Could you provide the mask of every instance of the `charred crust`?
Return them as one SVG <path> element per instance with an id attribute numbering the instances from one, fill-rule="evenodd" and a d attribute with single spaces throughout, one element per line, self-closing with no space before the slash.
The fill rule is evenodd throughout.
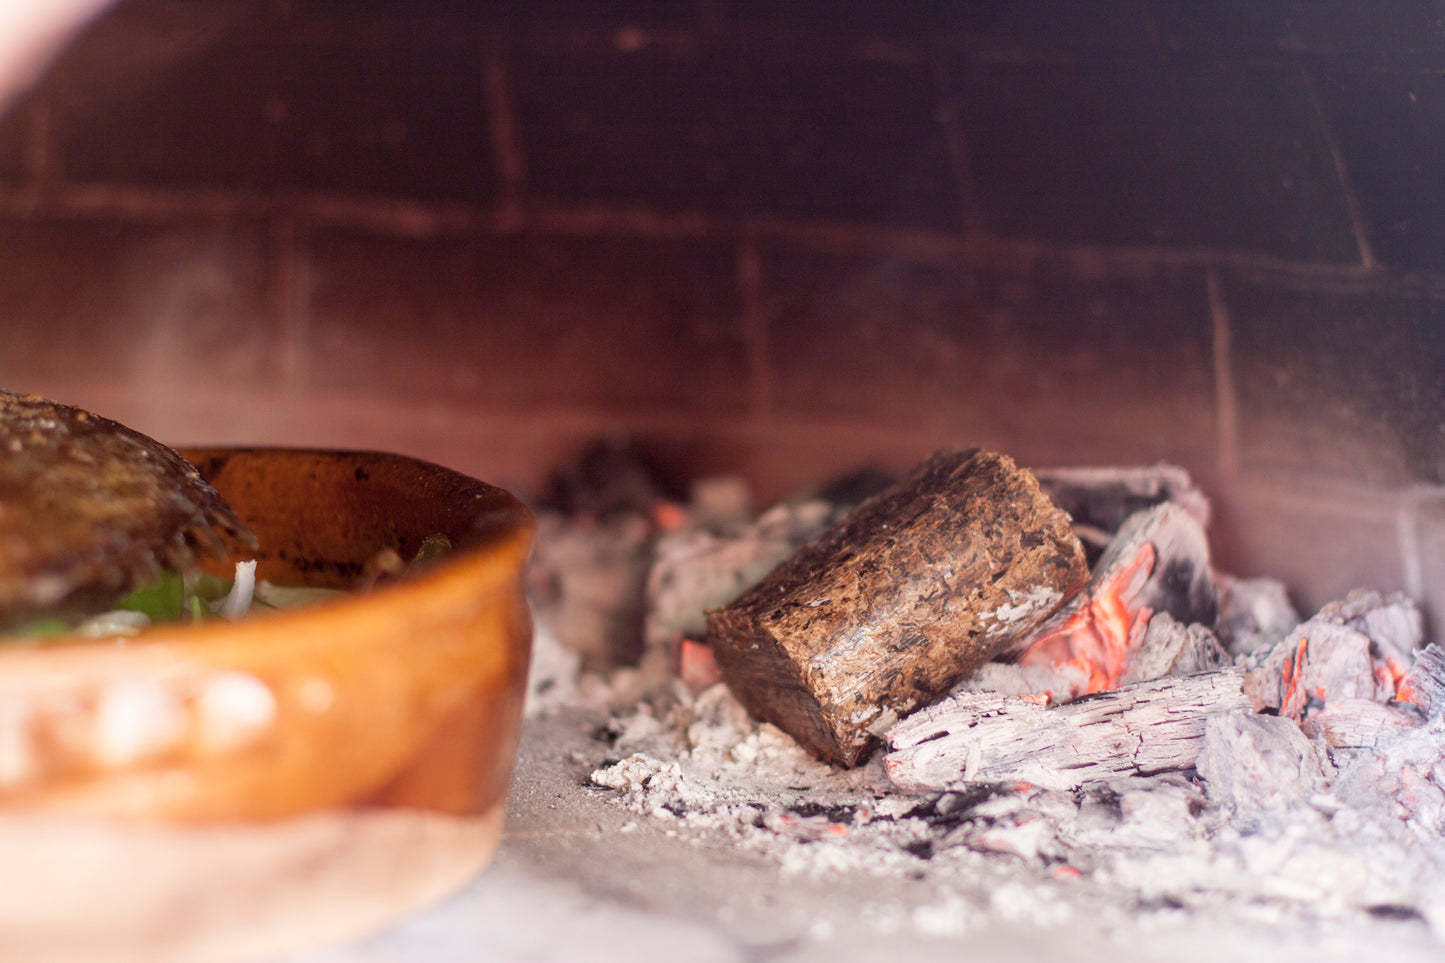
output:
<path id="1" fill-rule="evenodd" d="M 255 536 L 195 467 L 164 445 L 111 419 L 35 396 L 0 390 L 0 623 L 79 598 L 115 597 L 155 577 L 163 567 L 185 572 L 196 570 L 201 556 L 227 557 L 229 547 L 255 549 Z M 210 475 L 225 467 L 213 459 L 205 467 Z"/>

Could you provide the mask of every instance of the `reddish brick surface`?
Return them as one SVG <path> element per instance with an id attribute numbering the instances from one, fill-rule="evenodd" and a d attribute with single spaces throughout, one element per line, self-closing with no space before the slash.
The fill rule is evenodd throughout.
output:
<path id="1" fill-rule="evenodd" d="M 595 407 L 602 411 L 740 415 L 747 397 L 749 373 L 738 326 L 733 257 L 727 245 L 681 241 L 515 237 L 417 241 L 321 234 L 312 243 L 314 298 L 310 381 L 320 388 L 493 405 L 524 416 L 537 409 Z"/>
<path id="2" fill-rule="evenodd" d="M 1109 56 L 1078 63 L 959 63 L 954 70 L 956 107 L 984 222 L 1002 234 L 1080 243 L 1132 244 L 1240 250 L 1310 261 L 1345 262 L 1359 260 L 1347 207 L 1326 139 L 1298 70 L 1293 66 Z"/>
<path id="3" fill-rule="evenodd" d="M 267 301 L 270 268 L 265 234 L 254 224 L 148 226 L 113 222 L 51 220 L 36 222 L 0 221 L 0 302 L 5 314 L 0 383 L 18 391 L 52 379 L 82 375 L 105 381 L 123 377 L 190 390 L 197 386 L 230 381 L 262 392 L 279 384 L 278 347 L 284 337 Z"/>
<path id="4" fill-rule="evenodd" d="M 937 123 L 933 85 L 925 66 L 845 60 L 741 45 L 707 45 L 681 50 L 646 48 L 635 50 L 518 47 L 513 53 L 511 72 L 529 174 L 528 195 L 548 203 L 600 203 L 736 215 L 779 215 L 956 229 L 962 221 L 944 136 Z"/>
<path id="5" fill-rule="evenodd" d="M 1370 285 L 1302 286 L 1263 276 L 1242 276 L 1228 275 L 1222 288 L 1233 326 L 1243 465 L 1269 470 L 1285 469 L 1393 488 L 1414 481 L 1445 482 L 1445 303 L 1409 291 L 1371 290 Z"/>
<path id="6" fill-rule="evenodd" d="M 369 27 L 344 20 L 268 18 L 266 5 L 234 5 L 181 31 L 169 19 L 145 17 L 144 5 L 125 4 L 58 67 L 57 159 L 67 180 L 191 188 L 275 191 L 306 190 L 487 203 L 496 193 L 482 31 L 461 25 L 454 32 L 439 18 L 381 20 Z"/>
<path id="7" fill-rule="evenodd" d="M 1372 588 L 1385 592 L 1402 591 L 1409 587 L 1399 534 L 1397 498 L 1363 489 L 1312 483 L 1307 479 L 1280 476 L 1248 476 L 1215 493 L 1215 516 L 1210 539 L 1217 563 L 1223 570 L 1247 577 L 1264 576 L 1280 579 L 1290 588 L 1293 601 L 1307 615 L 1325 603 L 1344 596 L 1353 588 Z"/>
<path id="8" fill-rule="evenodd" d="M 854 419 L 907 427 L 926 425 L 953 436 L 987 435 L 1009 439 L 1037 461 L 1121 458 L 1209 463 L 1214 453 L 1215 431 L 1210 329 L 1201 273 L 1193 271 L 1164 271 L 1138 278 L 1089 279 L 1057 264 L 1010 272 L 958 263 L 942 266 L 910 264 L 884 252 L 872 257 L 838 257 L 777 252 L 765 260 L 765 297 L 772 307 L 768 337 L 776 412 L 784 418 Z"/>

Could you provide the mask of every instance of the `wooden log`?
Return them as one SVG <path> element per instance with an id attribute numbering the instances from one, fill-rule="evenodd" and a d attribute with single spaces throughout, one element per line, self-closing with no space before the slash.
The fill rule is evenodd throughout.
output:
<path id="1" fill-rule="evenodd" d="M 969 782 L 1025 781 L 1050 789 L 1073 789 L 1095 780 L 1193 769 L 1203 748 L 1207 720 L 1251 708 L 1242 690 L 1242 671 L 1232 667 L 1210 672 L 1155 680 L 1097 694 L 1058 707 L 1046 708 L 1033 702 L 986 693 L 962 693 L 918 713 L 892 728 L 885 737 L 892 751 L 884 759 L 885 768 L 894 785 L 911 792 L 938 790 Z"/>
<path id="2" fill-rule="evenodd" d="M 1069 520 L 1041 491 L 1033 475 L 1003 455 L 977 450 L 937 452 L 901 482 L 859 505 L 727 607 L 708 613 L 708 637 L 725 680 L 754 717 L 776 724 L 822 760 L 854 766 L 868 754 L 877 735 L 907 713 L 936 700 L 981 663 L 1039 625 L 1088 575 L 1081 545 L 1070 529 Z"/>

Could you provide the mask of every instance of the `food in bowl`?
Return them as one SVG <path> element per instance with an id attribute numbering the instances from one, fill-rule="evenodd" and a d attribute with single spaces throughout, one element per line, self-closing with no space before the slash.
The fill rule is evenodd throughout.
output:
<path id="1" fill-rule="evenodd" d="M 201 555 L 227 556 L 228 546 L 255 548 L 254 536 L 223 498 L 175 451 L 110 419 L 36 396 L 0 390 L 0 629 L 22 628 L 41 620 L 60 620 L 91 612 L 158 578 L 164 570 L 186 574 L 197 573 Z"/>

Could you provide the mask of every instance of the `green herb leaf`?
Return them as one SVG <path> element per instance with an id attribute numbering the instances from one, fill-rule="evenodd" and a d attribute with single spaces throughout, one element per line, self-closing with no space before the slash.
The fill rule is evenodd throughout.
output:
<path id="1" fill-rule="evenodd" d="M 186 610 L 184 585 L 181 576 L 173 572 L 165 571 L 156 581 L 133 592 L 117 604 L 118 608 L 142 612 L 150 617 L 153 622 L 173 622 L 181 619 Z"/>

